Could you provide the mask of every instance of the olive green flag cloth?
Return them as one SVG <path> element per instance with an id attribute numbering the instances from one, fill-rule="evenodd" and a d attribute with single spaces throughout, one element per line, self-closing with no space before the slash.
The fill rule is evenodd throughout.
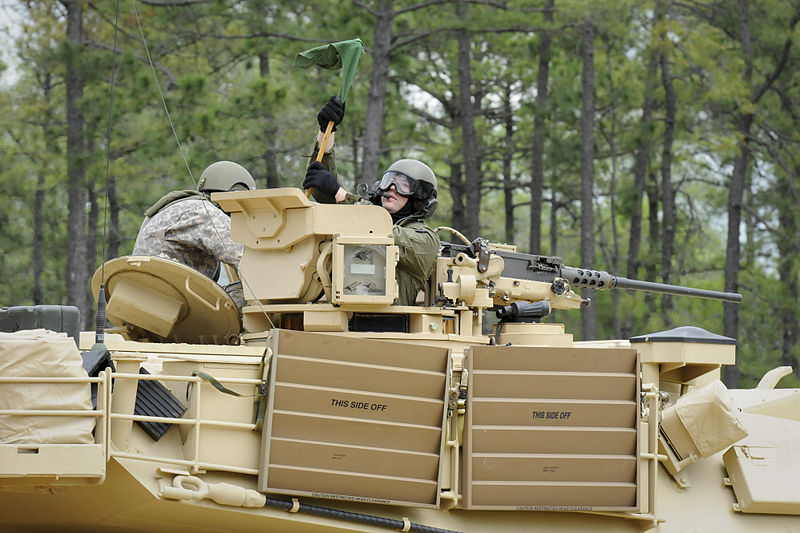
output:
<path id="1" fill-rule="evenodd" d="M 337 42 L 313 48 L 299 53 L 295 59 L 293 65 L 302 68 L 308 68 L 315 65 L 326 69 L 335 70 L 341 68 L 343 79 L 338 95 L 344 101 L 352 83 L 358 61 L 364 53 L 363 44 L 361 40 L 357 38 L 350 40 Z"/>

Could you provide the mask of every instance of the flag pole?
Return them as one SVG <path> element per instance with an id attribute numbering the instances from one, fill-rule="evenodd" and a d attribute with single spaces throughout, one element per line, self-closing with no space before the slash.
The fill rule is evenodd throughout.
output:
<path id="1" fill-rule="evenodd" d="M 326 130 L 324 133 L 316 160 L 317 162 L 321 162 L 324 156 L 324 153 L 327 146 L 328 141 L 333 129 L 334 125 L 334 121 L 329 121 L 327 125 Z M 311 194 L 311 188 L 307 188 L 305 192 L 306 197 L 309 198 Z"/>
<path id="2" fill-rule="evenodd" d="M 339 90 L 339 97 L 344 102 L 353 79 L 360 56 L 364 54 L 363 44 L 359 38 L 351 40 L 332 43 L 307 50 L 298 54 L 293 63 L 297 67 L 306 68 L 314 65 L 324 68 L 333 70 L 341 68 L 343 76 L 342 84 Z M 316 161 L 321 163 L 334 125 L 334 121 L 329 121 L 323 136 Z M 305 191 L 307 199 L 311 194 L 310 188 Z"/>

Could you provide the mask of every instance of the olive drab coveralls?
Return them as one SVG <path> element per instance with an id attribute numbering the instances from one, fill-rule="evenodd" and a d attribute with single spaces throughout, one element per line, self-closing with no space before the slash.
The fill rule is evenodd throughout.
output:
<path id="1" fill-rule="evenodd" d="M 425 289 L 428 279 L 433 274 L 440 247 L 440 239 L 432 229 L 422 220 L 411 217 L 407 217 L 396 222 L 393 227 L 393 238 L 399 249 L 399 259 L 396 270 L 396 278 L 400 292 L 394 305 L 415 305 L 417 296 L 420 291 Z M 335 155 L 332 150 L 324 155 L 322 163 L 332 174 L 336 175 Z M 342 204 L 352 204 L 375 205 L 355 194 L 348 193 Z M 315 146 L 311 161 L 315 160 L 319 148 Z"/>
<path id="2" fill-rule="evenodd" d="M 406 218 L 397 222 L 393 228 L 393 235 L 395 243 L 399 248 L 399 261 L 397 266 L 396 275 L 399 288 L 399 294 L 396 305 L 414 305 L 419 291 L 424 290 L 428 280 L 433 273 L 440 246 L 440 240 L 434 231 L 424 222 L 417 219 Z"/>

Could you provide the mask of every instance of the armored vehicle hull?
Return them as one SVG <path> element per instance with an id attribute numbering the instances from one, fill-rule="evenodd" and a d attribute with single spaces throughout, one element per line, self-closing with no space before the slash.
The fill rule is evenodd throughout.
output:
<path id="1" fill-rule="evenodd" d="M 390 305 L 397 293 L 392 274 L 398 256 L 387 212 L 374 206 L 319 206 L 294 189 L 225 193 L 215 199 L 232 214 L 233 236 L 246 246 L 239 272 L 248 304 L 240 313 L 222 288 L 187 267 L 160 258 L 128 257 L 111 260 L 94 277 L 95 295 L 108 292 L 108 317 L 115 327 L 73 338 L 46 329 L 73 330 L 43 323 L 5 324 L 0 344 L 0 529 L 8 531 L 319 531 L 372 532 L 392 530 L 429 532 L 578 531 L 800 531 L 800 391 L 774 388 L 789 368 L 771 370 L 754 390 L 727 390 L 719 380 L 721 367 L 735 363 L 736 341 L 689 326 L 622 340 L 576 342 L 561 324 L 539 322 L 551 309 L 575 309 L 587 303 L 570 289 L 570 270 L 557 258 L 523 257 L 510 247 L 478 242 L 444 248 L 424 301 L 408 307 Z M 490 336 L 483 333 L 485 311 L 493 308 L 501 319 Z M 519 274 L 510 274 L 510 263 L 529 260 Z"/>
<path id="2" fill-rule="evenodd" d="M 536 448 L 535 444 L 509 430 L 501 441 L 480 444 L 497 447 L 501 453 L 477 454 L 476 434 L 490 428 L 459 427 L 458 407 L 450 419 L 444 413 L 442 451 L 421 458 L 438 464 L 427 472 L 437 494 L 419 489 L 425 468 L 413 457 L 421 424 L 402 423 L 403 437 L 372 447 L 356 445 L 359 423 L 383 422 L 382 413 L 400 408 L 398 401 L 411 395 L 386 393 L 401 376 L 389 376 L 385 383 L 373 364 L 374 386 L 361 387 L 383 400 L 384 412 L 347 407 L 365 413 L 349 413 L 323 428 L 327 441 L 316 441 L 306 425 L 286 426 L 292 437 L 275 437 L 266 430 L 276 430 L 290 409 L 268 403 L 263 429 L 256 431 L 252 390 L 264 370 L 262 346 L 165 345 L 128 341 L 111 335 L 106 340 L 117 370 L 101 372 L 92 444 L 2 444 L 0 460 L 3 510 L 0 523 L 7 531 L 94 530 L 123 531 L 361 531 L 402 530 L 404 523 L 452 531 L 792 531 L 797 528 L 798 407 L 799 391 L 765 388 L 729 391 L 748 437 L 701 460 L 694 451 L 683 464 L 650 429 L 647 402 L 663 413 L 655 396 L 644 402 L 644 415 L 637 409 L 638 455 L 632 459 L 608 452 L 616 445 L 606 435 L 618 428 L 608 414 L 587 426 L 540 425 L 541 434 L 570 430 L 550 439 L 555 449 L 543 454 L 515 452 L 517 446 Z M 157 441 L 135 420 L 154 420 L 135 413 L 136 394 L 125 390 L 126 380 L 135 383 L 143 366 L 189 408 Z M 631 349 L 644 377 L 670 363 L 646 361 L 634 344 L 621 341 L 561 348 L 561 360 L 569 350 L 589 352 L 594 363 Z M 553 412 L 561 413 L 570 404 L 573 418 L 581 416 L 581 399 L 594 394 L 590 381 L 607 380 L 609 372 L 597 372 L 571 391 L 562 391 Z M 494 430 L 513 428 L 512 420 L 503 419 L 509 410 L 520 408 L 535 413 L 531 405 L 552 393 L 544 391 L 504 403 Z M 313 355 L 317 347 L 335 353 L 340 347 L 324 338 L 332 334 L 300 334 L 291 339 Z M 387 344 L 384 354 L 397 350 L 398 340 L 344 339 L 348 350 Z M 628 461 L 635 464 L 630 482 L 637 494 L 633 501 L 612 495 L 629 473 Z M 313 419 L 319 401 L 299 395 L 296 416 Z M 480 371 L 475 369 L 466 402 L 479 402 L 478 393 L 493 383 L 479 383 Z M 542 347 L 512 346 L 504 356 L 535 357 Z M 334 392 L 326 388 L 327 396 L 367 394 L 352 385 Z M 212 376 L 239 397 L 220 392 L 198 372 Z M 271 357 L 276 376 L 282 363 L 280 339 Z M 606 400 L 584 400 L 588 411 L 602 412 Z M 492 471 L 498 472 L 489 492 L 481 491 Z M 283 468 L 296 472 L 285 481 L 274 474 Z M 713 363 L 686 361 L 684 371 Z M 415 343 L 400 352 L 413 360 Z M 460 385 L 450 377 L 448 390 L 456 391 Z M 674 382 L 655 382 L 665 389 L 674 389 Z M 416 408 L 411 411 L 422 420 L 429 416 Z M 464 343 L 468 365 L 474 352 Z M 433 343 L 423 351 L 432 356 L 437 349 Z M 312 363 L 299 378 L 315 373 Z M 714 370 L 701 376 L 712 384 Z M 694 346 L 673 344 L 674 352 Z M 505 381 L 507 396 L 518 396 Z M 275 444 L 289 441 L 288 452 Z M 115 383 L 113 392 L 106 390 L 112 377 Z M 263 448 L 269 438 L 273 455 Z M 273 383 L 272 396 L 282 392 Z M 445 352 L 456 352 L 451 341 Z M 286 367 L 287 387 L 292 368 Z M 572 381 L 584 378 L 574 371 Z M 308 362 L 331 366 L 320 360 Z"/>

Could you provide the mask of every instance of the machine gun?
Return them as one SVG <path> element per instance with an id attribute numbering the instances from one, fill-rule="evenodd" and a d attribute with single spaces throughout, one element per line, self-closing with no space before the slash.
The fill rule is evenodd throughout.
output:
<path id="1" fill-rule="evenodd" d="M 441 255 L 446 260 L 437 267 L 437 277 L 447 279 L 438 283 L 439 300 L 450 301 L 459 300 L 469 305 L 486 306 L 491 301 L 498 309 L 498 317 L 502 319 L 521 319 L 540 318 L 549 314 L 550 309 L 573 309 L 589 304 L 590 300 L 577 295 L 572 289 L 585 288 L 597 290 L 624 289 L 705 298 L 734 303 L 742 302 L 742 294 L 701 289 L 682 286 L 635 280 L 613 275 L 605 271 L 565 266 L 560 257 L 518 253 L 513 247 L 502 245 L 491 245 L 485 240 L 479 238 L 469 244 L 443 243 Z M 519 305 L 511 306 L 516 302 L 546 302 L 550 305 L 533 306 Z"/>

